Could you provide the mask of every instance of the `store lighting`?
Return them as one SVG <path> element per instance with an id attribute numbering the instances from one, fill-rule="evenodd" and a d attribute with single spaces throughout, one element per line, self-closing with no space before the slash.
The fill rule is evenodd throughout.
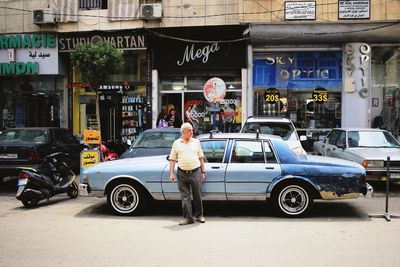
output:
<path id="1" fill-rule="evenodd" d="M 228 89 L 235 89 L 235 86 L 232 84 L 231 83 L 228 87 Z"/>
<path id="2" fill-rule="evenodd" d="M 182 90 L 185 88 L 181 85 L 174 85 L 173 84 L 172 89 L 176 91 Z"/>

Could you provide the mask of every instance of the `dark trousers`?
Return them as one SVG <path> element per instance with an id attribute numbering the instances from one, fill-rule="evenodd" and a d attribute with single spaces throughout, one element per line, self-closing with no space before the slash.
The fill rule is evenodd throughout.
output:
<path id="1" fill-rule="evenodd" d="M 194 220 L 194 217 L 203 216 L 203 208 L 201 196 L 201 181 L 200 177 L 201 173 L 200 167 L 195 171 L 191 173 L 187 173 L 183 171 L 178 168 L 177 174 L 178 186 L 181 195 L 182 201 L 182 207 L 183 217 L 190 220 Z M 193 195 L 193 199 L 194 213 L 192 212 L 191 191 Z"/>

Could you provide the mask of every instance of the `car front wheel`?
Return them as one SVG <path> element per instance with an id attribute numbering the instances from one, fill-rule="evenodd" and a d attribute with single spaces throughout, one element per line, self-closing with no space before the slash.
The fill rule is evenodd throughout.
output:
<path id="1" fill-rule="evenodd" d="M 137 215 L 143 210 L 145 202 L 145 198 L 143 193 L 141 189 L 136 185 L 132 183 L 120 183 L 122 184 L 117 184 L 111 189 L 107 195 L 107 199 L 108 203 L 111 208 L 116 214 L 123 215 Z"/>
<path id="2" fill-rule="evenodd" d="M 300 217 L 306 215 L 310 210 L 313 203 L 313 199 L 306 187 L 300 184 L 288 184 L 280 188 L 280 190 L 276 193 L 274 197 L 274 201 L 275 207 L 280 214 L 287 217 Z"/>

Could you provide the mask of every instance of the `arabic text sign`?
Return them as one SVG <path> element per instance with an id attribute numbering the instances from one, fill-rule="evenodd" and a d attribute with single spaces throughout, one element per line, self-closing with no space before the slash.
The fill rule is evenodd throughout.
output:
<path id="1" fill-rule="evenodd" d="M 297 2 L 290 1 L 286 1 L 285 4 L 285 20 L 315 20 L 316 18 L 316 2 L 314 1 L 295 1 Z"/>
<path id="2" fill-rule="evenodd" d="M 369 19 L 370 17 L 370 1 L 368 0 L 356 0 L 352 1 L 338 1 L 338 11 L 339 19 Z"/>
<path id="3" fill-rule="evenodd" d="M 91 130 L 85 129 L 84 132 L 84 143 L 87 144 L 100 144 L 100 132 L 96 130 Z"/>
<path id="4" fill-rule="evenodd" d="M 86 150 L 81 152 L 81 168 L 85 169 L 88 168 L 89 168 L 100 162 L 100 154 L 98 150 Z"/>

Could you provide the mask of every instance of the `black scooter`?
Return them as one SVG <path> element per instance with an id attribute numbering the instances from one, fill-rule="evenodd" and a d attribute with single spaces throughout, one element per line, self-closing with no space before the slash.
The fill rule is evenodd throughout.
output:
<path id="1" fill-rule="evenodd" d="M 39 201 L 45 199 L 50 200 L 48 199 L 57 194 L 66 193 L 72 199 L 78 197 L 78 187 L 75 181 L 75 174 L 63 160 L 68 155 L 63 152 L 56 152 L 43 158 L 43 162 L 41 167 L 36 169 L 20 167 L 21 170 L 18 178 L 16 198 L 21 201 L 25 207 L 30 208 L 35 207 Z"/>

